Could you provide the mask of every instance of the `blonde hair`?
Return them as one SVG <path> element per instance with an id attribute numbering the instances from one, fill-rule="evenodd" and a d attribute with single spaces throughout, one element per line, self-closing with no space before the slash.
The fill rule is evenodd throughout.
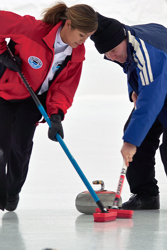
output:
<path id="1" fill-rule="evenodd" d="M 88 5 L 84 4 L 77 4 L 72 6 L 68 8 L 65 3 L 61 2 L 58 2 L 58 3 L 50 8 L 47 8 L 43 13 L 43 17 L 42 21 L 53 26 L 55 26 L 58 22 L 62 21 L 64 26 L 64 24 L 67 19 L 71 20 L 71 26 L 73 29 L 77 29 L 81 31 L 81 32 L 88 33 L 96 30 L 98 26 L 98 22 L 96 13 L 93 8 Z"/>

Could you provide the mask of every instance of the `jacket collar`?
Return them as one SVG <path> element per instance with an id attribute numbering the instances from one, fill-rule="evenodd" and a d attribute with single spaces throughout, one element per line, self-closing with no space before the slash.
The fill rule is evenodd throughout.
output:
<path id="1" fill-rule="evenodd" d="M 52 50 L 52 51 L 54 55 L 54 45 L 56 34 L 59 28 L 62 24 L 62 22 L 61 20 L 58 24 L 53 27 L 50 31 L 43 39 L 49 48 Z M 84 44 L 77 46 L 77 48 L 72 49 L 72 56 L 71 61 L 76 62 L 83 62 L 81 61 L 85 60 L 85 49 Z"/>

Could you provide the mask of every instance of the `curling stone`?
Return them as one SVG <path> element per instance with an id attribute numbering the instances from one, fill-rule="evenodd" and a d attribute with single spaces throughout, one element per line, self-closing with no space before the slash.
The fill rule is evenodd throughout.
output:
<path id="1" fill-rule="evenodd" d="M 95 213 L 95 209 L 98 207 L 96 203 L 91 195 L 88 191 L 84 191 L 84 192 L 78 194 L 75 201 L 75 205 L 77 209 L 80 213 L 89 214 L 91 214 Z M 113 202 L 115 198 L 115 192 L 111 191 L 104 190 L 104 182 L 101 180 L 100 180 L 93 181 L 93 184 L 101 184 L 101 189 L 95 192 L 103 204 L 105 208 L 112 208 Z M 122 198 L 119 199 L 118 207 L 122 207 Z"/>

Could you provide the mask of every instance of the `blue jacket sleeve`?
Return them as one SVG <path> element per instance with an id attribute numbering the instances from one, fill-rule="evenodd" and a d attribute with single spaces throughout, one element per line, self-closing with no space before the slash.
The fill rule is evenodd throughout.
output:
<path id="1" fill-rule="evenodd" d="M 124 133 L 123 140 L 139 147 L 153 124 L 164 105 L 165 99 L 167 92 L 167 55 L 163 51 L 159 51 L 151 46 L 147 47 L 150 58 L 151 65 L 151 69 L 153 74 L 153 79 L 144 85 L 142 81 L 143 80 L 141 76 L 143 72 L 141 71 L 145 69 L 141 67 L 138 71 L 139 78 L 138 83 L 138 88 L 139 92 L 138 97 L 136 104 L 136 109 L 133 113 L 129 125 Z"/>

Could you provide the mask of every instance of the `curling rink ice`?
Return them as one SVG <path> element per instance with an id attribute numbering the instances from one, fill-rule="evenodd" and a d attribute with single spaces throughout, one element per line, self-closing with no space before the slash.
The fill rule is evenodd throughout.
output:
<path id="1" fill-rule="evenodd" d="M 166 250 L 167 242 L 167 201 L 166 197 L 167 181 L 158 150 L 156 157 L 156 176 L 160 190 L 160 210 L 148 211 L 135 211 L 132 219 L 119 219 L 109 222 L 95 223 L 92 215 L 85 215 L 78 212 L 75 206 L 75 199 L 78 194 L 87 190 L 85 186 L 59 144 L 51 141 L 47 137 L 48 124 L 40 124 L 37 128 L 34 140 L 34 146 L 29 168 L 28 177 L 20 195 L 20 202 L 15 212 L 0 211 L 0 250 L 41 250 L 47 248 L 61 250 Z M 65 137 L 64 141 L 83 172 L 94 189 L 98 190 L 100 186 L 91 184 L 95 180 L 104 180 L 106 190 L 116 191 L 123 161 L 120 151 L 122 144 L 123 127 L 133 107 L 128 98 L 126 83 L 126 77 L 121 68 L 113 63 L 103 60 L 103 55 L 99 55 L 95 50 L 92 42 L 89 39 L 86 43 L 86 54 L 81 81 L 74 100 L 73 106 L 69 110 L 63 123 Z M 80 3 L 89 4 L 102 14 L 115 18 L 124 23 L 130 25 L 153 22 L 161 23 L 167 27 L 167 0 L 116 0 L 64 0 L 68 6 Z M 23 0 L 9 0 L 1 2 L 1 9 L 12 11 L 22 15 L 29 14 L 39 19 L 41 12 L 56 1 L 50 0 Z M 121 197 L 123 202 L 128 200 L 130 196 L 129 187 L 125 179 Z"/>

